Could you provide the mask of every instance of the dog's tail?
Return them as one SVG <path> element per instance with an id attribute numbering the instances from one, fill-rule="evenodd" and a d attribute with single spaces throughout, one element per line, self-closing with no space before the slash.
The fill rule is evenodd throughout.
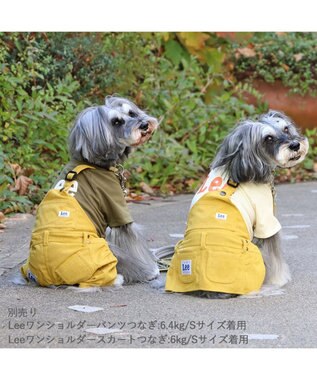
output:
<path id="1" fill-rule="evenodd" d="M 169 246 L 165 246 L 155 249 L 153 249 L 152 252 L 157 259 L 157 261 L 159 268 L 160 272 L 163 272 L 168 270 L 172 257 L 174 254 L 175 250 L 175 246 L 173 245 L 167 245 Z"/>
<path id="2" fill-rule="evenodd" d="M 247 294 L 239 296 L 239 298 L 258 298 L 272 296 L 277 296 L 285 294 L 285 289 L 284 289 L 277 285 L 269 285 L 265 284 L 267 285 L 263 285 L 260 290 L 251 292 Z"/>
<path id="3" fill-rule="evenodd" d="M 175 250 L 175 246 L 174 245 L 170 245 L 154 249 L 151 249 L 152 254 L 153 254 L 157 261 L 157 263 L 160 273 L 165 272 L 167 272 L 168 268 L 169 268 L 171 259 L 174 254 Z M 165 276 L 159 276 L 159 277 L 149 282 L 151 288 L 162 290 L 165 286 Z"/>

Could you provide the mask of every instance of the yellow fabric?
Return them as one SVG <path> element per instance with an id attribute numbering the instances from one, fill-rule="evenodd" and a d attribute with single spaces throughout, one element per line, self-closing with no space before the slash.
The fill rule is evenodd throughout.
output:
<path id="1" fill-rule="evenodd" d="M 66 181 L 63 190 L 54 189 L 49 191 L 38 208 L 35 224 L 32 234 L 29 257 L 25 265 L 21 269 L 23 276 L 29 280 L 37 282 L 40 286 L 61 285 L 78 285 L 82 287 L 111 285 L 117 276 L 116 268 L 117 260 L 111 252 L 105 239 L 99 238 L 94 225 L 74 197 L 68 192 L 73 185 L 73 181 Z M 83 170 L 95 168 L 86 165 L 82 165 L 72 170 L 79 173 Z"/>
<path id="2" fill-rule="evenodd" d="M 264 263 L 259 249 L 250 241 L 248 231 L 244 221 L 239 211 L 232 203 L 230 198 L 235 191 L 233 187 L 227 185 L 220 190 L 212 191 L 207 193 L 196 202 L 190 210 L 184 239 L 177 244 L 166 279 L 166 290 L 176 292 L 186 292 L 198 290 L 213 291 L 237 294 L 245 294 L 259 289 L 262 285 L 265 275 Z"/>
<path id="3" fill-rule="evenodd" d="M 230 201 L 238 208 L 247 226 L 250 240 L 252 240 L 254 236 L 262 239 L 271 237 L 281 230 L 281 226 L 274 214 L 274 205 L 271 187 L 269 184 L 260 184 L 247 182 L 239 184 Z M 205 181 L 192 200 L 192 205 L 208 192 L 210 191 L 221 190 L 226 184 L 228 180 L 228 176 L 221 167 L 211 171 Z"/>

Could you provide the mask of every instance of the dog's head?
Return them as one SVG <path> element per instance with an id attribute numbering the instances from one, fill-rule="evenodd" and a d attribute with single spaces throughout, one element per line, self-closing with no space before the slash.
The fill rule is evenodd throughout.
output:
<path id="1" fill-rule="evenodd" d="M 293 166 L 302 161 L 305 157 L 308 151 L 308 140 L 300 134 L 292 121 L 282 113 L 270 110 L 267 114 L 261 115 L 257 121 L 249 120 L 244 121 L 238 124 L 224 140 L 219 149 L 214 161 L 211 166 L 213 168 L 222 167 L 235 182 L 250 182 L 263 183 L 271 181 L 272 177 L 272 170 L 277 167 L 288 168 Z"/>
<path id="2" fill-rule="evenodd" d="M 158 126 L 158 122 L 156 118 L 148 115 L 129 100 L 117 97 L 106 97 L 105 105 L 89 107 L 79 114 L 71 131 L 69 137 L 69 149 L 72 158 L 107 168 L 123 161 L 131 151 L 131 147 L 135 147 L 148 141 Z"/>
<path id="3" fill-rule="evenodd" d="M 273 110 L 259 117 L 259 121 L 267 126 L 263 128 L 262 134 L 265 148 L 268 153 L 273 159 L 278 167 L 285 168 L 290 168 L 303 161 L 308 151 L 309 145 L 307 138 L 301 135 L 292 120 L 282 113 Z"/>

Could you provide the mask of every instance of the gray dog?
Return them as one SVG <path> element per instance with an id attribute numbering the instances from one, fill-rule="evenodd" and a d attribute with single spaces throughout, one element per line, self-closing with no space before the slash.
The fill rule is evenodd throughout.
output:
<path id="1" fill-rule="evenodd" d="M 107 97 L 105 105 L 89 107 L 79 114 L 69 135 L 69 149 L 71 160 L 64 168 L 53 189 L 49 191 L 39 207 L 32 235 L 29 260 L 21 269 L 24 279 L 42 286 L 76 285 L 82 288 L 98 288 L 109 285 L 120 285 L 126 283 L 151 281 L 160 275 L 155 256 L 149 251 L 145 240 L 132 219 L 125 200 L 125 179 L 121 165 L 130 153 L 132 148 L 144 143 L 150 138 L 159 125 L 157 119 L 148 115 L 129 100 L 117 97 Z"/>
<path id="2" fill-rule="evenodd" d="M 281 287 L 291 279 L 288 267 L 283 258 L 279 240 L 279 233 L 281 226 L 275 216 L 273 172 L 276 167 L 289 168 L 301 162 L 308 152 L 308 141 L 297 129 L 293 122 L 285 115 L 276 111 L 270 111 L 255 120 L 245 120 L 238 124 L 223 141 L 214 160 L 208 177 L 193 199 L 190 210 L 184 239 L 177 244 L 167 276 L 166 290 L 202 296 L 209 298 L 229 298 L 234 296 L 255 293 L 269 294 L 268 290 Z M 168 248 L 155 252 L 159 257 L 167 256 L 172 249 Z"/>

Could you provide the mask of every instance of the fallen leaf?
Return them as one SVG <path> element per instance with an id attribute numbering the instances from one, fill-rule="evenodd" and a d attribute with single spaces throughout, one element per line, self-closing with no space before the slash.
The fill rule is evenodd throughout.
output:
<path id="1" fill-rule="evenodd" d="M 28 187 L 33 183 L 32 179 L 29 178 L 23 175 L 20 175 L 15 182 L 15 184 L 14 188 L 10 189 L 13 191 L 17 191 L 20 196 L 25 195 L 28 191 Z"/>
<path id="2" fill-rule="evenodd" d="M 153 195 L 154 193 L 153 189 L 147 184 L 143 182 L 141 182 L 140 185 L 141 190 L 146 193 L 149 194 Z"/>
<path id="3" fill-rule="evenodd" d="M 295 54 L 294 57 L 295 61 L 298 62 L 303 58 L 303 54 L 301 53 L 297 53 L 299 54 Z"/>
<path id="4" fill-rule="evenodd" d="M 22 172 L 21 171 L 21 166 L 18 164 L 10 164 L 11 167 L 15 174 L 18 175 L 18 173 Z"/>
<path id="5" fill-rule="evenodd" d="M 14 213 L 19 212 L 19 208 L 17 204 L 12 205 L 11 207 L 7 208 L 4 210 L 3 211 L 4 214 L 9 214 L 14 212 L 16 212 Z"/>
<path id="6" fill-rule="evenodd" d="M 256 56 L 256 52 L 251 48 L 246 47 L 244 48 L 238 48 L 236 51 L 236 55 L 237 57 L 242 56 L 250 58 L 250 57 L 254 57 Z"/>
<path id="7" fill-rule="evenodd" d="M 5 219 L 5 215 L 1 212 L 0 213 L 0 223 Z"/>
<path id="8" fill-rule="evenodd" d="M 119 305 L 113 305 L 109 307 L 111 308 L 124 307 L 128 306 L 125 304 L 117 304 Z"/>
<path id="9" fill-rule="evenodd" d="M 34 174 L 35 170 L 34 168 L 23 168 L 19 174 L 23 175 L 27 177 L 28 177 L 33 174 Z"/>

